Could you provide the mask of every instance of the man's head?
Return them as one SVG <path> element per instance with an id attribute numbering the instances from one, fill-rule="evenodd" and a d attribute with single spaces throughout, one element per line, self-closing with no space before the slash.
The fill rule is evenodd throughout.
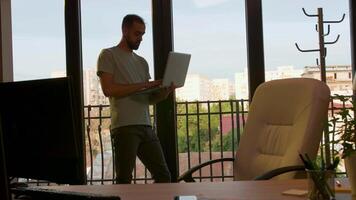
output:
<path id="1" fill-rule="evenodd" d="M 139 47 L 142 40 L 142 37 L 145 33 L 145 23 L 143 19 L 140 16 L 132 14 L 131 14 L 124 16 L 122 23 L 122 32 L 123 36 L 122 36 L 126 43 L 128 47 L 132 50 L 137 50 Z"/>

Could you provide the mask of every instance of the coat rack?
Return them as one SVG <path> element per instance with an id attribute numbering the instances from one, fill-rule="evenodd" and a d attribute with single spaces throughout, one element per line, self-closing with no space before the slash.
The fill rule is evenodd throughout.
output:
<path id="1" fill-rule="evenodd" d="M 344 20 L 345 16 L 345 13 L 340 20 L 336 21 L 324 21 L 323 16 L 323 8 L 318 8 L 318 10 L 317 14 L 309 14 L 304 10 L 306 9 L 302 8 L 303 13 L 308 17 L 317 17 L 319 22 L 315 25 L 315 29 L 318 33 L 319 37 L 319 48 L 317 49 L 301 49 L 297 43 L 295 43 L 297 49 L 301 52 L 315 52 L 319 51 L 319 60 L 317 59 L 316 60 L 317 66 L 321 67 L 320 68 L 321 76 L 321 80 L 326 83 L 326 77 L 325 60 L 327 53 L 327 47 L 326 49 L 325 45 L 335 44 L 339 39 L 340 37 L 339 33 L 334 41 L 329 42 L 325 42 L 325 38 L 324 37 L 328 36 L 330 33 L 330 24 L 336 23 L 340 23 Z M 324 33 L 324 24 L 328 24 L 327 27 L 327 31 L 328 32 Z M 319 66 L 319 61 L 320 60 L 320 64 Z"/>
<path id="2" fill-rule="evenodd" d="M 345 16 L 345 13 L 340 20 L 336 21 L 324 21 L 323 16 L 323 8 L 318 8 L 317 13 L 318 14 L 309 14 L 304 10 L 306 9 L 302 8 L 303 13 L 308 17 L 316 17 L 318 18 L 318 22 L 315 27 L 315 29 L 318 33 L 319 39 L 319 48 L 317 49 L 302 49 L 297 45 L 299 44 L 295 43 L 297 49 L 301 52 L 319 52 L 319 54 L 320 66 L 318 59 L 316 59 L 317 67 L 318 65 L 320 69 L 321 81 L 322 81 L 326 83 L 326 77 L 325 60 L 327 53 L 327 47 L 326 49 L 325 45 L 335 44 L 339 39 L 340 37 L 339 33 L 334 41 L 329 42 L 325 42 L 325 37 L 329 35 L 330 33 L 330 24 L 340 23 L 344 20 Z M 326 146 L 325 149 L 325 162 L 327 166 L 330 165 L 331 158 L 330 155 L 331 155 L 329 143 L 330 139 L 328 134 L 325 134 L 324 138 Z M 327 27 L 327 31 L 328 32 L 324 33 L 324 24 L 328 24 Z M 328 127 L 325 127 L 325 132 L 323 133 L 328 133 Z M 322 151 L 321 150 L 322 158 L 324 153 L 323 151 Z"/>

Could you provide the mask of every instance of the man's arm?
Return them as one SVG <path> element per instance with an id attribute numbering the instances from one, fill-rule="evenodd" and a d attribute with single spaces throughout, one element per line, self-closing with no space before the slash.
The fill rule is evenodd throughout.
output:
<path id="1" fill-rule="evenodd" d="M 106 97 L 125 97 L 145 88 L 149 88 L 157 86 L 161 84 L 163 82 L 160 80 L 147 82 L 132 84 L 118 84 L 114 82 L 113 75 L 109 73 L 105 72 L 100 72 L 99 77 L 100 77 L 100 81 L 103 92 Z"/>
<path id="2" fill-rule="evenodd" d="M 157 93 L 151 94 L 149 97 L 149 103 L 151 104 L 155 104 L 167 98 L 170 93 L 174 91 L 176 87 L 173 84 L 169 87 L 163 88 Z"/>

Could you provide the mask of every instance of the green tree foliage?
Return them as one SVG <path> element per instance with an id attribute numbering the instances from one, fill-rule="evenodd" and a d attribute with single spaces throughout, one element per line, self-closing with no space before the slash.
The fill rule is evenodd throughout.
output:
<path id="1" fill-rule="evenodd" d="M 210 103 L 208 106 L 208 103 L 179 103 L 177 106 L 177 131 L 178 149 L 179 153 L 188 152 L 186 151 L 196 152 L 200 151 L 203 152 L 209 151 L 210 148 L 213 151 L 221 151 L 221 140 L 220 119 L 223 115 L 221 112 L 230 112 L 226 114 L 231 116 L 231 112 L 237 109 L 231 106 L 230 102 L 224 102 L 220 104 L 218 103 Z M 223 151 L 231 151 L 233 143 L 232 138 L 232 132 L 230 131 L 229 133 L 222 135 Z M 236 142 L 236 132 L 234 136 Z M 187 148 L 189 143 L 189 149 Z"/>
<path id="2" fill-rule="evenodd" d="M 228 131 L 230 132 L 222 136 L 222 139 L 219 134 L 217 137 L 216 136 L 212 142 L 212 151 L 221 151 L 221 149 L 224 151 L 231 151 L 233 150 L 233 146 L 235 146 L 234 150 L 236 150 L 236 134 L 235 134 L 233 139 L 232 133 L 233 135 L 232 131 Z M 235 141 L 232 140 L 234 139 Z"/>

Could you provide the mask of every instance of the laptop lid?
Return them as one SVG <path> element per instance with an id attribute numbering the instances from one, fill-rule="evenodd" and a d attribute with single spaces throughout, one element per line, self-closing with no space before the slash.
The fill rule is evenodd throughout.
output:
<path id="1" fill-rule="evenodd" d="M 135 95 L 138 94 L 142 94 L 151 93 L 159 91 L 162 87 L 169 87 L 173 81 L 174 85 L 178 88 L 184 86 L 185 81 L 190 61 L 191 56 L 190 54 L 174 52 L 170 52 L 168 56 L 166 67 L 164 74 L 163 81 L 161 87 L 157 87 L 144 89 L 135 93 Z"/>
<path id="2" fill-rule="evenodd" d="M 185 81 L 190 61 L 191 56 L 190 54 L 174 52 L 170 52 L 168 56 L 165 72 L 164 74 L 162 86 L 165 87 L 171 86 L 172 81 L 177 88 L 185 86 L 184 85 Z"/>

